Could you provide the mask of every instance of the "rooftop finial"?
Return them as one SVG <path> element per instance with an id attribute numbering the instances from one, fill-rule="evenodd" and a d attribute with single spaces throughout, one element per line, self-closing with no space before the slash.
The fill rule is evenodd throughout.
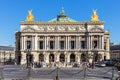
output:
<path id="1" fill-rule="evenodd" d="M 62 9 L 60 13 L 59 17 L 66 17 L 66 15 L 64 11 L 64 7 L 62 7 Z"/>
<path id="2" fill-rule="evenodd" d="M 32 10 L 30 10 L 29 9 L 28 14 L 26 17 L 26 21 L 34 21 L 34 17 L 32 13 Z"/>
<path id="3" fill-rule="evenodd" d="M 93 10 L 93 13 L 91 17 L 91 21 L 98 21 L 98 19 L 97 10 Z"/>

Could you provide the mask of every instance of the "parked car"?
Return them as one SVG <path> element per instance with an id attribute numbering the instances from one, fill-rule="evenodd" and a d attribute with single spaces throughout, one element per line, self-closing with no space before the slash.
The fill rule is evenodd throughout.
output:
<path id="1" fill-rule="evenodd" d="M 95 64 L 95 66 L 100 67 L 105 67 L 107 65 L 103 62 L 98 62 L 100 63 Z"/>
<path id="2" fill-rule="evenodd" d="M 105 66 L 114 66 L 116 62 L 112 60 L 107 60 L 103 62 L 107 65 Z"/>

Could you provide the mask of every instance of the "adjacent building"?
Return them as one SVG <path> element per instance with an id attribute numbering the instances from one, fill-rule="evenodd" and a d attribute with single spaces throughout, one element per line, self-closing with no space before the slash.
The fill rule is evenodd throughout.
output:
<path id="1" fill-rule="evenodd" d="M 111 45 L 110 48 L 110 58 L 115 60 L 120 59 L 120 45 Z"/>
<path id="2" fill-rule="evenodd" d="M 9 62 L 8 63 L 14 62 L 15 58 L 15 48 L 11 46 L 0 46 L 0 62 L 5 63 Z"/>
<path id="3" fill-rule="evenodd" d="M 104 30 L 104 23 L 103 21 L 99 21 L 98 16 L 96 10 L 94 10 L 91 16 L 91 20 L 90 21 L 80 22 L 70 18 L 66 15 L 63 9 L 62 9 L 60 13 L 56 18 L 52 19 L 47 22 L 34 21 L 34 17 L 32 13 L 32 11 L 29 11 L 25 21 L 20 22 L 20 31 L 18 31 L 15 33 L 16 39 L 16 47 L 15 52 L 17 64 L 26 64 L 27 60 L 27 55 L 30 51 L 30 54 L 32 54 L 32 56 L 30 60 L 32 60 L 35 62 L 43 62 L 47 64 L 52 63 L 63 63 L 70 64 L 75 62 L 77 63 L 81 63 L 81 62 L 94 60 L 96 62 L 101 60 L 108 59 L 110 58 L 109 49 L 109 31 Z"/>

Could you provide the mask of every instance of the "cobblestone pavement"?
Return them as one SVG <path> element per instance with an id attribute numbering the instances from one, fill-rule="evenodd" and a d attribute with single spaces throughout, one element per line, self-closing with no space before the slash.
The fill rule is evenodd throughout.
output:
<path id="1" fill-rule="evenodd" d="M 24 67 L 12 65 L 7 65 L 6 67 L 5 65 L 4 72 L 4 76 L 5 80 L 20 79 L 26 78 L 28 73 L 28 69 L 27 69 Z M 112 76 L 112 68 L 110 67 L 103 67 L 103 68 L 87 69 L 86 76 L 87 76 L 87 80 L 110 80 Z M 84 73 L 83 68 L 61 68 L 59 69 L 58 70 L 58 75 L 60 76 L 60 80 L 83 80 L 84 76 Z M 36 69 L 32 69 L 31 74 L 32 72 L 32 78 L 35 80 L 53 80 L 55 76 L 57 73 L 57 69 L 55 68 L 34 68 Z M 116 70 L 115 72 L 115 79 L 118 75 L 116 74 L 118 74 Z"/>

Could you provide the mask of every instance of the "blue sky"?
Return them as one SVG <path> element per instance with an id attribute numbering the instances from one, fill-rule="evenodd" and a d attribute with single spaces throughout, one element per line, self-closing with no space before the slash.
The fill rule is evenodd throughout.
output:
<path id="1" fill-rule="evenodd" d="M 110 32 L 110 38 L 111 42 L 118 43 L 120 43 L 120 36 L 119 38 L 120 30 L 120 0 L 0 0 L 0 45 L 10 45 L 14 46 L 15 40 L 15 34 L 14 36 L 15 31 L 19 31 L 20 29 L 20 25 L 18 24 L 22 21 L 24 21 L 27 14 L 28 10 L 32 9 L 35 19 L 35 21 L 46 21 L 50 20 L 55 17 L 60 13 L 62 7 L 64 7 L 65 12 L 68 16 L 69 17 L 75 20 L 80 21 L 90 21 L 90 17 L 93 9 L 97 9 L 97 12 L 99 16 L 99 20 L 104 21 L 105 23 L 105 30 L 109 30 Z"/>

